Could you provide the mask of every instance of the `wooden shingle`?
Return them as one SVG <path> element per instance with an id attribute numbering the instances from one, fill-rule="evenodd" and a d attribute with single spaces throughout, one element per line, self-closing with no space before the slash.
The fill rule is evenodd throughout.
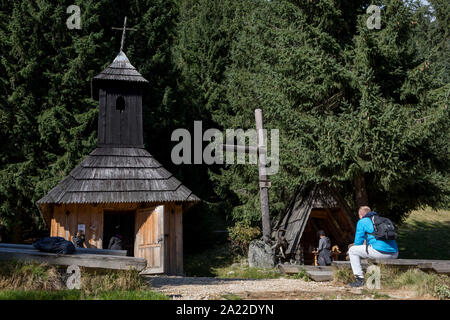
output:
<path id="1" fill-rule="evenodd" d="M 132 148 L 97 148 L 77 167 L 45 196 L 36 203 L 40 204 L 85 203 L 149 202 L 178 201 L 194 202 L 201 200 L 195 195 L 170 173 L 144 149 Z"/>
<path id="2" fill-rule="evenodd" d="M 101 80 L 114 80 L 125 81 L 138 82 L 149 83 L 136 69 L 130 62 L 125 53 L 121 51 L 109 66 L 99 74 L 93 78 L 94 81 Z"/>

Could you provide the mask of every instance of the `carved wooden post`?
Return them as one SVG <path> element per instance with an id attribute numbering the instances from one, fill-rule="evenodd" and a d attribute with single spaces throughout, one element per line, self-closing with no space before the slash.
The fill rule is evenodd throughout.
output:
<path id="1" fill-rule="evenodd" d="M 262 218 L 263 238 L 266 243 L 269 243 L 271 238 L 271 226 L 269 208 L 269 199 L 268 190 L 270 186 L 270 182 L 266 170 L 267 156 L 267 152 L 263 128 L 262 113 L 262 109 L 255 109 L 255 118 L 257 134 L 258 154 L 259 187 L 260 191 L 260 195 L 261 209 Z"/>
<path id="2" fill-rule="evenodd" d="M 262 109 L 255 109 L 255 117 L 257 136 L 257 147 L 237 145 L 229 145 L 223 144 L 221 148 L 225 151 L 242 152 L 250 154 L 258 154 L 258 163 L 259 181 L 260 197 L 262 221 L 262 225 L 263 239 L 265 243 L 270 244 L 271 236 L 271 224 L 269 210 L 269 201 L 268 190 L 270 187 L 270 182 L 266 167 L 267 159 L 267 151 L 265 137 L 263 128 L 262 113 Z"/>

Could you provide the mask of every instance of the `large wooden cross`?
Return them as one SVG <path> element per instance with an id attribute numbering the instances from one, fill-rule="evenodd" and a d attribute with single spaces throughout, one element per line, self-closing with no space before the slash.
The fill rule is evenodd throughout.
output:
<path id="1" fill-rule="evenodd" d="M 126 25 L 127 21 L 127 17 L 125 16 L 124 20 L 124 24 L 122 28 L 112 27 L 113 30 L 122 30 L 122 36 L 121 41 L 120 52 L 122 52 L 124 47 L 125 38 L 125 34 L 127 30 L 130 31 L 137 31 L 137 29 L 131 28 L 127 28 Z"/>
<path id="2" fill-rule="evenodd" d="M 259 181 L 260 197 L 263 238 L 264 242 L 270 243 L 271 237 L 271 224 L 269 212 L 269 200 L 268 191 L 270 187 L 270 182 L 269 177 L 267 174 L 266 166 L 267 160 L 267 150 L 264 138 L 262 111 L 261 109 L 255 109 L 255 118 L 257 134 L 257 147 L 236 145 L 228 145 L 226 144 L 222 145 L 224 151 L 243 152 L 250 154 L 258 154 L 258 165 Z"/>

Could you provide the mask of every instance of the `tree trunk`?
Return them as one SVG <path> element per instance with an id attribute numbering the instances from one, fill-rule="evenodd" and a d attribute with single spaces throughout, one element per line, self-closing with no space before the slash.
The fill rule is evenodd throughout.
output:
<path id="1" fill-rule="evenodd" d="M 367 206 L 369 205 L 368 196 L 365 183 L 364 175 L 365 174 L 361 172 L 361 173 L 357 175 L 354 179 L 355 192 L 356 202 L 358 208 L 362 206 Z"/>
<path id="2" fill-rule="evenodd" d="M 17 213 L 15 218 L 11 225 L 9 240 L 13 243 L 22 243 L 23 237 L 23 209 L 20 207 L 16 207 L 16 213 Z"/>
<path id="3" fill-rule="evenodd" d="M 11 239 L 13 243 L 21 243 L 22 241 L 22 225 L 20 222 L 16 222 L 12 227 L 12 234 Z"/>

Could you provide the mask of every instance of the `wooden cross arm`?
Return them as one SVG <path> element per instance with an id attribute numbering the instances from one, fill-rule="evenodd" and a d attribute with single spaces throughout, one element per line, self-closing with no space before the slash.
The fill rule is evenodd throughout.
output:
<path id="1" fill-rule="evenodd" d="M 224 151 L 238 152 L 243 153 L 254 154 L 263 153 L 267 153 L 266 148 L 249 146 L 243 145 L 232 145 L 222 144 L 221 146 Z"/>
<path id="2" fill-rule="evenodd" d="M 137 31 L 137 29 L 133 28 L 127 28 L 129 27 L 125 28 L 125 30 L 130 31 Z M 117 30 L 123 30 L 124 28 L 113 27 L 110 29 Z"/>

